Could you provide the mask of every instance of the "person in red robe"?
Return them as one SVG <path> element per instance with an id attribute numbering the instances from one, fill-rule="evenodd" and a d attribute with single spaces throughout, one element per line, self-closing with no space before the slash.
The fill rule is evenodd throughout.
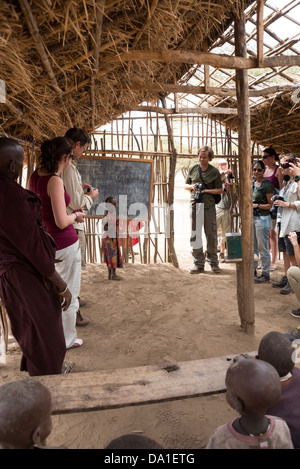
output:
<path id="1" fill-rule="evenodd" d="M 16 181 L 20 174 L 23 165 L 24 155 L 22 146 L 14 139 L 3 137 L 0 140 L 0 293 L 0 297 L 10 320 L 12 333 L 21 348 L 22 354 L 20 370 L 28 372 L 30 376 L 60 374 L 65 372 L 64 360 L 66 351 L 61 308 L 68 308 L 71 300 L 71 294 L 65 282 L 55 270 L 55 244 L 43 225 L 40 199 L 33 193 L 25 189 Z"/>

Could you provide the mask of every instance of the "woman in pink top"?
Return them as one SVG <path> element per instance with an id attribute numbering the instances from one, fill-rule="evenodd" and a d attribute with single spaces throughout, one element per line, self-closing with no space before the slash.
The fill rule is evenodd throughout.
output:
<path id="1" fill-rule="evenodd" d="M 77 338 L 76 321 L 76 317 L 79 306 L 78 299 L 80 289 L 81 269 L 81 255 L 78 238 L 73 225 L 74 222 L 80 222 L 84 221 L 84 215 L 80 210 L 68 215 L 66 209 L 70 202 L 70 197 L 65 190 L 63 182 L 60 176 L 61 172 L 68 168 L 72 160 L 72 148 L 65 137 L 57 137 L 52 140 L 48 140 L 43 143 L 41 147 L 41 151 L 38 161 L 38 166 L 31 176 L 29 182 L 29 189 L 40 197 L 42 204 L 42 211 L 43 221 L 46 226 L 49 233 L 53 238 L 57 246 L 56 255 L 56 269 L 67 284 L 72 294 L 72 300 L 68 309 L 62 312 L 63 325 L 66 343 L 67 348 L 82 346 L 82 340 Z"/>
<path id="2" fill-rule="evenodd" d="M 272 182 L 275 189 L 279 190 L 281 187 L 283 181 L 283 177 L 281 169 L 278 163 L 279 161 L 279 157 L 275 150 L 271 147 L 270 147 L 263 150 L 262 155 L 263 161 L 266 168 L 264 174 L 264 178 Z M 276 268 L 276 263 L 278 256 L 278 234 L 276 230 L 276 219 L 272 219 L 271 223 L 272 222 L 269 241 L 270 241 L 271 263 L 271 271 L 274 271 Z"/>

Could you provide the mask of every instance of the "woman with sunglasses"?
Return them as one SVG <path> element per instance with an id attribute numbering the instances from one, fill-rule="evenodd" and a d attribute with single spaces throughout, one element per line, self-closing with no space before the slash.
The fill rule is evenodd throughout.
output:
<path id="1" fill-rule="evenodd" d="M 60 177 L 61 173 L 68 168 L 73 158 L 71 145 L 65 137 L 57 137 L 52 140 L 45 141 L 41 146 L 41 152 L 38 159 L 38 166 L 31 176 L 29 182 L 29 189 L 40 197 L 42 205 L 42 213 L 43 221 L 49 233 L 52 237 L 56 245 L 56 269 L 67 284 L 72 294 L 72 300 L 68 309 L 62 312 L 63 325 L 66 343 L 67 348 L 82 346 L 82 340 L 77 338 L 76 323 L 76 317 L 79 306 L 78 299 L 80 289 L 81 275 L 81 255 L 78 237 L 73 225 L 74 222 L 82 222 L 84 219 L 84 215 L 80 210 L 67 215 L 67 207 L 70 202 L 70 196 L 66 191 L 62 180 Z"/>
<path id="2" fill-rule="evenodd" d="M 270 277 L 271 257 L 269 247 L 269 238 L 271 223 L 270 210 L 272 206 L 272 198 L 274 191 L 273 184 L 263 176 L 265 169 L 264 162 L 259 160 L 253 164 L 253 214 L 254 236 L 254 254 L 260 257 L 262 269 L 262 273 L 260 277 L 257 277 L 256 271 L 258 263 L 256 260 L 254 263 L 255 283 L 270 283 Z"/>

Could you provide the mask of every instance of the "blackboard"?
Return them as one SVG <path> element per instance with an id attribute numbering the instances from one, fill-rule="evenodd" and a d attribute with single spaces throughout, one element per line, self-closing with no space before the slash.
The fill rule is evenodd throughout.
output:
<path id="1" fill-rule="evenodd" d="M 80 172 L 83 184 L 89 184 L 93 187 L 98 189 L 99 193 L 87 215 L 94 216 L 103 216 L 104 212 L 104 206 L 106 198 L 112 196 L 116 198 L 117 202 L 117 214 L 122 219 L 129 219 L 148 220 L 150 216 L 153 179 L 153 160 L 98 157 L 100 158 L 81 158 L 77 164 L 77 168 Z"/>

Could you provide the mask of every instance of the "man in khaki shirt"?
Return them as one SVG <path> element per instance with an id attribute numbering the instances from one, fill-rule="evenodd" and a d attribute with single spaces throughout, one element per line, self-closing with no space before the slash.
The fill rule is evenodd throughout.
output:
<path id="1" fill-rule="evenodd" d="M 185 182 L 185 189 L 190 191 L 191 195 L 190 199 L 191 203 L 192 233 L 191 242 L 194 265 L 190 270 L 191 274 L 204 273 L 205 258 L 207 256 L 207 260 L 210 265 L 211 269 L 214 273 L 220 273 L 220 269 L 217 252 L 217 228 L 215 202 L 214 195 L 222 194 L 222 185 L 221 176 L 217 168 L 208 163 L 214 158 L 213 150 L 209 147 L 205 146 L 198 150 L 199 163 L 190 167 Z M 196 184 L 201 182 L 205 184 L 205 188 L 201 193 L 201 200 L 204 207 L 204 230 L 207 244 L 206 251 L 206 256 L 202 247 L 198 246 L 195 234 L 198 230 L 197 225 L 197 214 L 199 205 L 195 201 L 195 193 L 197 190 Z M 202 177 L 200 177 L 199 168 L 199 164 L 202 172 Z"/>
<path id="2" fill-rule="evenodd" d="M 84 130 L 75 127 L 68 130 L 65 135 L 69 140 L 72 146 L 72 150 L 74 157 L 72 163 L 66 171 L 63 171 L 61 177 L 64 183 L 67 192 L 71 198 L 69 206 L 67 208 L 67 212 L 71 213 L 76 210 L 81 210 L 86 212 L 91 208 L 98 193 L 98 189 L 94 189 L 88 184 L 82 184 L 81 176 L 77 168 L 77 162 L 86 150 L 90 142 L 90 137 Z M 79 238 L 81 253 L 81 259 L 82 269 L 86 268 L 85 259 L 85 242 L 84 223 L 74 223 L 74 227 Z M 87 322 L 81 318 L 80 312 L 78 312 L 77 325 L 86 325 Z M 80 299 L 79 303 L 81 307 L 85 304 L 85 300 Z M 88 188 L 89 192 L 85 193 Z M 86 324 L 81 323 L 83 320 Z"/>

